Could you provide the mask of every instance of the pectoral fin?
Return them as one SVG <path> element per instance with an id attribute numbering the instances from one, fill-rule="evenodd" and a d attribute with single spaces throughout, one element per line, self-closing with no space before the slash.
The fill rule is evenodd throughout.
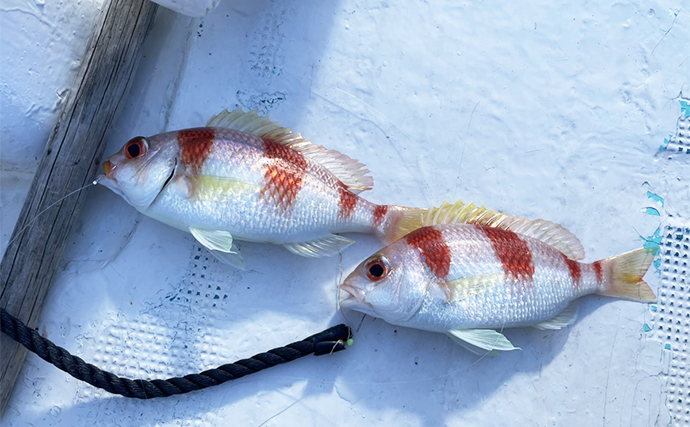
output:
<path id="1" fill-rule="evenodd" d="M 243 259 L 239 251 L 235 245 L 232 245 L 233 252 L 222 252 L 214 250 L 209 251 L 214 257 L 224 264 L 237 268 L 241 270 L 245 270 L 245 267 L 242 261 Z"/>
<path id="2" fill-rule="evenodd" d="M 335 255 L 341 250 L 355 242 L 352 240 L 341 236 L 333 234 L 324 238 L 314 240 L 305 242 L 283 244 L 283 246 L 290 251 L 301 256 L 313 258 L 317 258 Z"/>
<path id="3" fill-rule="evenodd" d="M 471 351 L 480 354 L 484 351 L 508 351 L 520 348 L 514 346 L 503 334 L 491 329 L 454 329 L 446 332 L 452 339 Z"/>
<path id="4" fill-rule="evenodd" d="M 447 302 L 464 300 L 483 293 L 487 291 L 500 282 L 503 278 L 503 273 L 498 273 L 494 274 L 490 274 L 467 276 L 447 281 L 447 285 L 448 291 L 446 292 Z"/>
<path id="5" fill-rule="evenodd" d="M 208 249 L 213 256 L 223 263 L 243 270 L 245 269 L 242 259 L 243 259 L 237 247 L 233 242 L 232 236 L 229 232 L 220 230 L 209 230 L 193 227 L 189 227 L 190 233 L 196 238 L 199 243 Z"/>

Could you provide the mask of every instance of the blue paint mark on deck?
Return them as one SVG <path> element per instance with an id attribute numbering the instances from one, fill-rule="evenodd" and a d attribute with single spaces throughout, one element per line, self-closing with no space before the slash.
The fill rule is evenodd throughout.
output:
<path id="1" fill-rule="evenodd" d="M 654 233 L 654 234 L 646 238 L 641 236 L 640 237 L 644 242 L 643 247 L 648 251 L 646 252 L 656 256 L 659 252 L 662 239 L 660 227 L 658 227 Z M 658 274 L 662 273 L 660 272 L 661 259 L 658 256 L 653 262 L 653 264 L 656 269 Z"/>
<path id="2" fill-rule="evenodd" d="M 644 242 L 643 247 L 647 249 L 649 253 L 656 255 L 659 251 L 662 240 L 662 236 L 660 234 L 660 227 L 658 227 L 654 233 L 654 234 L 646 238 L 639 236 Z"/>
<path id="3" fill-rule="evenodd" d="M 655 201 L 660 203 L 663 208 L 664 206 L 664 199 L 660 196 L 656 194 L 649 191 L 647 191 L 647 197 Z"/>
<path id="4" fill-rule="evenodd" d="M 686 118 L 690 117 L 690 106 L 688 102 L 689 101 L 686 101 L 680 100 L 681 110 L 682 114 L 683 112 L 685 117 Z"/>

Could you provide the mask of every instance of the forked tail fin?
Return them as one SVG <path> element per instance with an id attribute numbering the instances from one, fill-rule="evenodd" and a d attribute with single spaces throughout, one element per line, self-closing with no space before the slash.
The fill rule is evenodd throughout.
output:
<path id="1" fill-rule="evenodd" d="M 599 261 L 603 277 L 602 283 L 596 293 L 617 298 L 641 302 L 655 302 L 657 299 L 655 294 L 643 278 L 654 259 L 654 255 L 643 248 L 632 251 L 608 258 Z"/>

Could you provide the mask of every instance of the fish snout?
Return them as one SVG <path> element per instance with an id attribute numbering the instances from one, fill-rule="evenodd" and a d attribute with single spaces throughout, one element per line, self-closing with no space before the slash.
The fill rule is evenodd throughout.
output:
<path id="1" fill-rule="evenodd" d="M 364 302 L 364 293 L 358 288 L 351 285 L 346 282 L 340 285 L 339 290 L 339 301 L 341 304 L 346 301 L 354 302 L 355 301 L 360 303 Z"/>
<path id="2" fill-rule="evenodd" d="M 110 173 L 112 170 L 112 165 L 110 161 L 108 160 L 103 163 L 103 168 L 106 176 L 109 177 Z"/>
<path id="3" fill-rule="evenodd" d="M 110 175 L 114 167 L 110 161 L 108 160 L 103 163 L 103 167 L 105 174 L 106 177 L 110 179 L 112 179 L 112 177 Z"/>

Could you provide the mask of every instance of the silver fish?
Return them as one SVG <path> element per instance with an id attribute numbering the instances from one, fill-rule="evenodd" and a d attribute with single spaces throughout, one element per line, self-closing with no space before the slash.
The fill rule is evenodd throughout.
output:
<path id="1" fill-rule="evenodd" d="M 341 308 L 356 310 L 385 320 L 390 323 L 425 330 L 446 333 L 457 342 L 474 351 L 511 350 L 516 348 L 498 329 L 531 326 L 542 329 L 559 329 L 572 323 L 577 318 L 577 298 L 593 293 L 642 302 L 654 302 L 657 296 L 642 278 L 655 257 L 644 248 L 591 263 L 578 262 L 584 257 L 584 250 L 577 238 L 561 226 L 545 220 L 528 220 L 460 203 L 453 205 L 445 204 L 441 208 L 429 210 L 422 222 L 424 227 L 416 229 L 362 262 L 341 285 Z"/>
<path id="2" fill-rule="evenodd" d="M 190 233 L 224 263 L 242 267 L 241 258 L 234 241 L 239 240 L 279 244 L 296 254 L 308 257 L 320 257 L 334 254 L 351 244 L 354 240 L 335 234 L 347 232 L 373 233 L 384 241 L 391 241 L 399 222 L 406 217 L 409 222 L 421 216 L 419 209 L 374 204 L 356 195 L 360 191 L 370 189 L 374 182 L 362 164 L 341 153 L 314 144 L 254 111 L 246 113 L 239 109 L 232 112 L 225 111 L 211 119 L 206 127 L 168 132 L 149 137 L 134 137 L 104 163 L 105 175 L 99 182 L 121 196 L 130 204 L 145 215 Z"/>

